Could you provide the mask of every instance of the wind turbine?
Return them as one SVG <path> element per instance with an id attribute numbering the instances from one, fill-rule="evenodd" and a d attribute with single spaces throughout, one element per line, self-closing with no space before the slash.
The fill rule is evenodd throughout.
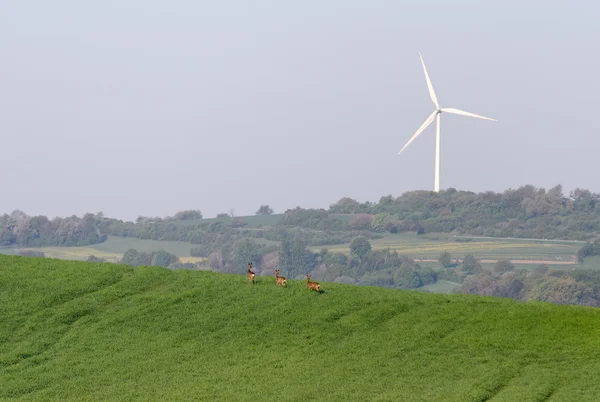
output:
<path id="1" fill-rule="evenodd" d="M 440 173 L 440 125 L 441 113 L 443 112 L 460 115 L 473 117 L 493 121 L 498 121 L 495 119 L 489 118 L 453 108 L 440 108 L 437 98 L 434 91 L 421 54 L 419 53 L 425 76 L 430 96 L 436 108 L 433 113 L 429 116 L 421 126 L 409 140 L 398 154 L 402 153 L 406 147 L 428 127 L 437 116 L 436 123 L 436 148 L 435 167 L 434 190 L 435 192 L 439 192 Z"/>

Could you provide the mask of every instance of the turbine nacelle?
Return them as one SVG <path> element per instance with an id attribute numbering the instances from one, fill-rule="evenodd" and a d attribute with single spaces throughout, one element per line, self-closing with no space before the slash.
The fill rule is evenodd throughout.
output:
<path id="1" fill-rule="evenodd" d="M 442 112 L 484 119 L 487 120 L 497 121 L 497 120 L 457 109 L 453 108 L 442 108 L 440 107 L 424 62 L 420 52 L 419 53 L 431 100 L 434 104 L 436 109 L 434 111 L 425 121 L 413 135 L 398 154 L 402 153 L 402 151 L 432 123 L 435 118 L 437 120 L 436 129 L 436 151 L 435 168 L 434 191 L 439 192 L 440 162 L 440 116 Z"/>

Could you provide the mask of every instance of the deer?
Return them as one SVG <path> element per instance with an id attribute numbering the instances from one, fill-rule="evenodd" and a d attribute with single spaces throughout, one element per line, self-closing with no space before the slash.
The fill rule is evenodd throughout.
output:
<path id="1" fill-rule="evenodd" d="M 306 277 L 308 290 L 316 290 L 320 295 L 321 291 L 320 284 L 317 282 L 311 281 L 310 279 L 310 275 L 307 274 Z"/>
<path id="2" fill-rule="evenodd" d="M 276 268 L 275 272 L 276 282 L 276 286 L 279 285 L 280 285 L 283 287 L 287 287 L 287 281 L 285 277 L 279 275 L 280 270 Z"/>
<path id="3" fill-rule="evenodd" d="M 252 263 L 248 263 L 247 278 L 247 280 L 250 279 L 254 285 L 255 282 L 255 273 L 251 271 L 252 267 Z"/>

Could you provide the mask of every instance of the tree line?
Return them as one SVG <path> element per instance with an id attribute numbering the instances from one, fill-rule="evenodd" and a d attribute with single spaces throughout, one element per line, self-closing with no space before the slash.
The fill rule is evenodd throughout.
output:
<path id="1" fill-rule="evenodd" d="M 278 241 L 299 236 L 311 246 L 347 243 L 360 234 L 372 239 L 387 233 L 409 232 L 422 233 L 436 232 L 501 237 L 522 237 L 582 240 L 594 241 L 600 230 L 599 194 L 578 188 L 565 197 L 560 185 L 547 190 L 529 185 L 514 190 L 510 189 L 500 193 L 489 192 L 479 193 L 449 189 L 438 193 L 431 191 L 412 191 L 395 198 L 389 195 L 381 198 L 377 203 L 368 202 L 360 203 L 348 197 L 343 198 L 327 209 L 304 209 L 299 207 L 285 211 L 274 226 L 250 229 L 241 217 L 231 216 L 231 220 L 217 219 L 205 220 L 199 210 L 180 211 L 172 217 L 138 217 L 135 222 L 106 218 L 100 213 L 49 220 L 46 216 L 29 216 L 21 211 L 0 215 L 0 246 L 80 246 L 102 242 L 109 235 L 146 239 L 184 241 L 200 245 L 195 252 L 206 255 L 226 242 L 232 243 L 240 238 L 247 237 Z M 256 214 L 270 215 L 274 211 L 267 205 L 261 205 Z M 180 224 L 186 220 L 190 224 Z"/>
<path id="2" fill-rule="evenodd" d="M 477 193 L 457 190 L 452 188 L 438 193 L 431 191 L 414 191 L 405 193 L 395 199 L 389 195 L 381 198 L 377 203 L 368 202 L 360 203 L 348 197 L 343 198 L 329 208 L 329 213 L 342 213 L 357 214 L 349 226 L 355 228 L 369 229 L 378 232 L 409 231 L 438 232 L 476 235 L 496 237 L 526 237 L 537 238 L 585 240 L 594 238 L 600 230 L 600 194 L 578 188 L 567 195 L 563 194 L 562 186 L 558 185 L 548 190 L 527 185 L 516 189 L 509 189 L 501 193 L 489 192 Z"/>

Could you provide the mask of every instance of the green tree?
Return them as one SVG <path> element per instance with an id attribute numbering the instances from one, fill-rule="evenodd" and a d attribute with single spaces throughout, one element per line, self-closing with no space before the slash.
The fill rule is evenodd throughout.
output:
<path id="1" fill-rule="evenodd" d="M 135 249 L 130 249 L 126 250 L 126 251 L 123 255 L 120 261 L 121 264 L 125 264 L 129 265 L 136 266 L 140 265 L 139 259 L 140 257 L 140 253 Z"/>
<path id="2" fill-rule="evenodd" d="M 578 250 L 577 255 L 578 260 L 582 265 L 583 263 L 585 258 L 589 256 L 600 255 L 600 240 L 596 240 L 596 241 L 592 243 L 588 242 L 585 244 Z"/>
<path id="3" fill-rule="evenodd" d="M 147 266 L 151 266 L 152 264 L 153 259 L 156 253 L 154 252 L 140 252 L 139 255 L 138 262 L 139 260 L 138 265 Z"/>
<path id="4" fill-rule="evenodd" d="M 427 285 L 431 284 L 436 283 L 438 278 L 437 274 L 432 268 L 426 267 L 420 267 L 417 271 L 420 278 L 423 284 L 423 285 Z"/>
<path id="5" fill-rule="evenodd" d="M 356 236 L 352 241 L 350 245 L 350 250 L 352 255 L 362 259 L 371 251 L 371 245 L 369 241 L 363 236 Z"/>
<path id="6" fill-rule="evenodd" d="M 174 219 L 175 220 L 199 220 L 203 218 L 201 211 L 197 210 L 183 210 L 185 211 L 180 211 L 175 214 Z"/>
<path id="7" fill-rule="evenodd" d="M 494 269 L 493 267 L 494 272 L 498 273 L 502 273 L 514 271 L 515 266 L 513 265 L 511 261 L 507 260 L 498 260 L 494 265 Z"/>
<path id="8" fill-rule="evenodd" d="M 259 265 L 261 261 L 261 246 L 251 239 L 245 238 L 234 243 L 232 251 L 233 252 L 234 272 L 237 273 L 242 274 L 246 272 L 248 263 L 253 263 L 253 268 L 259 269 Z"/>
<path id="9" fill-rule="evenodd" d="M 417 271 L 409 266 L 404 266 L 400 265 L 402 266 L 396 270 L 393 275 L 393 279 L 396 286 L 402 289 L 413 289 L 418 288 L 423 286 L 423 283 Z"/>
<path id="10" fill-rule="evenodd" d="M 390 216 L 386 213 L 380 213 L 376 215 L 375 216 L 371 223 L 371 229 L 376 232 L 385 232 L 386 230 L 386 226 L 388 222 Z"/>
<path id="11" fill-rule="evenodd" d="M 440 263 L 441 267 L 446 268 L 453 266 L 451 254 L 449 252 L 445 251 L 443 252 L 442 252 L 438 260 Z"/>
<path id="12" fill-rule="evenodd" d="M 190 255 L 196 257 L 202 257 L 207 258 L 210 253 L 210 248 L 205 245 L 200 245 L 195 247 L 190 250 Z"/>
<path id="13" fill-rule="evenodd" d="M 306 247 L 306 243 L 299 239 L 286 239 L 281 243 L 278 256 L 279 266 L 282 272 L 282 276 L 286 276 L 289 278 L 293 278 L 300 275 L 303 275 L 311 271 L 314 267 L 314 256 Z"/>
<path id="14" fill-rule="evenodd" d="M 267 205 L 261 205 L 258 210 L 257 209 L 256 215 L 270 215 L 274 213 L 274 210 Z"/>
<path id="15" fill-rule="evenodd" d="M 481 265 L 473 255 L 469 254 L 463 259 L 462 268 L 463 272 L 467 273 L 468 274 L 474 274 L 481 271 L 482 269 Z"/>
<path id="16" fill-rule="evenodd" d="M 160 250 L 155 253 L 152 259 L 152 266 L 156 266 L 167 267 L 173 263 L 177 262 L 179 261 L 178 257 L 164 250 Z"/>

